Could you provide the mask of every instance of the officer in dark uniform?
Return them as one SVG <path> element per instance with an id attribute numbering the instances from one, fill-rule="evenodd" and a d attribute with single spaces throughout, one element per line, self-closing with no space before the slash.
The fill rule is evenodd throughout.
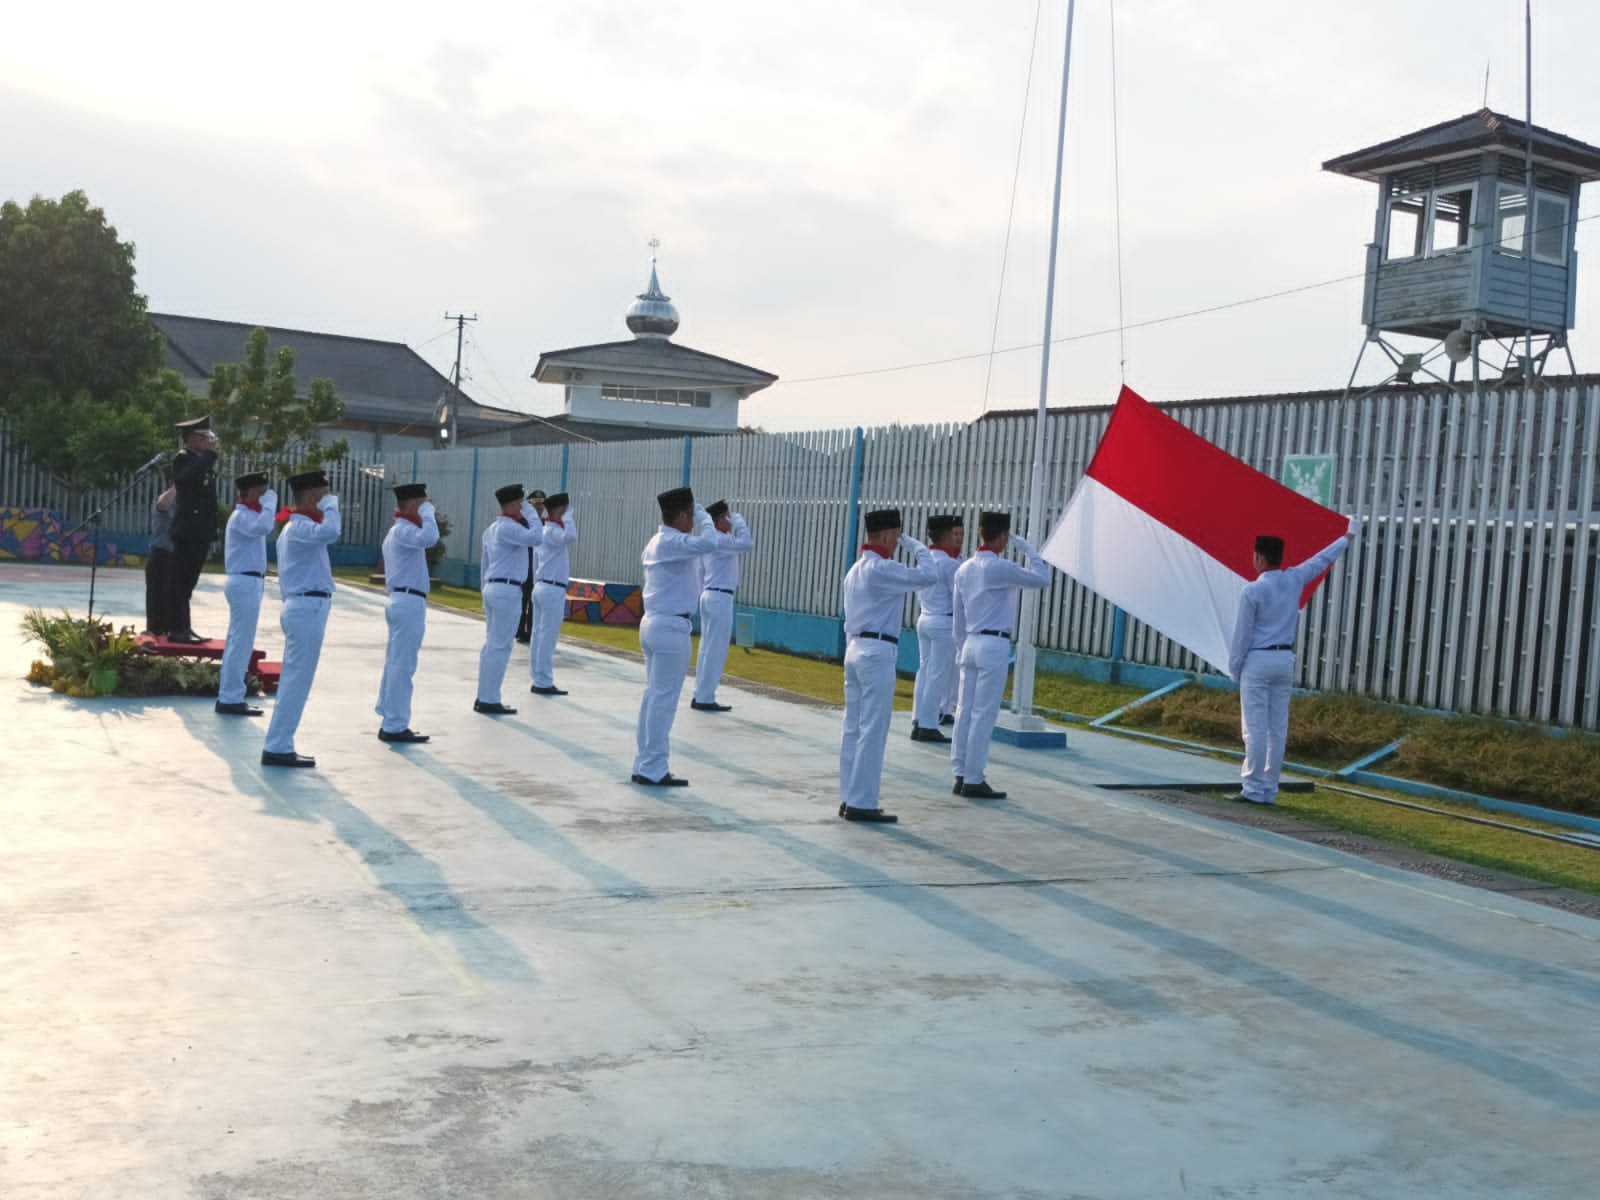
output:
<path id="1" fill-rule="evenodd" d="M 522 586 L 521 613 L 518 627 L 515 636 L 517 641 L 528 645 L 531 641 L 533 624 L 532 603 L 532 591 L 534 583 L 535 551 L 530 547 L 528 551 L 528 576 Z M 527 498 L 543 521 L 546 514 L 546 493 L 540 489 L 534 489 L 527 494 Z"/>
<path id="2" fill-rule="evenodd" d="M 190 609 L 191 597 L 217 531 L 218 497 L 215 472 L 219 446 L 207 415 L 176 425 L 183 446 L 170 467 L 176 494 L 170 537 L 173 543 L 167 616 L 172 628 L 166 632 L 169 641 L 192 644 L 207 640 L 194 633 Z"/>

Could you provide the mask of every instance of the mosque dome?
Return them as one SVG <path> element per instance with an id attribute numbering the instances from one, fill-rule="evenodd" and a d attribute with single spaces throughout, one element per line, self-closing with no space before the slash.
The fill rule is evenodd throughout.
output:
<path id="1" fill-rule="evenodd" d="M 679 328 L 679 312 L 661 290 L 657 275 L 655 260 L 652 256 L 649 284 L 646 291 L 638 295 L 627 311 L 625 319 L 628 329 L 638 338 L 666 340 Z"/>

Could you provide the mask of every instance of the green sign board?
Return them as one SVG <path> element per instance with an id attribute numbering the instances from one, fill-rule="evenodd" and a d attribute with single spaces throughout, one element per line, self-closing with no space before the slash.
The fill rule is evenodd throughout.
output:
<path id="1" fill-rule="evenodd" d="M 1332 507 L 1336 460 L 1334 455 L 1289 455 L 1284 458 L 1281 482 L 1289 488 L 1325 507 Z"/>

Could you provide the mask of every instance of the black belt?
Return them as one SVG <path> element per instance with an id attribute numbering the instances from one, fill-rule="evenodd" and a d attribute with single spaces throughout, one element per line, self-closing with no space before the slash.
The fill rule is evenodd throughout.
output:
<path id="1" fill-rule="evenodd" d="M 264 578 L 264 572 L 258 571 L 242 571 L 240 572 L 233 572 L 235 575 L 259 578 Z"/>
<path id="2" fill-rule="evenodd" d="M 542 578 L 538 578 L 537 582 L 565 589 L 569 587 L 569 581 L 556 581 Z"/>
<path id="3" fill-rule="evenodd" d="M 402 593 L 425 597 L 429 594 L 425 591 L 408 587 L 397 587 L 390 589 L 390 594 L 395 594 Z"/>
<path id="4" fill-rule="evenodd" d="M 1253 648 L 1258 650 L 1275 651 L 1293 651 L 1293 644 L 1280 644 L 1275 645 Z"/>
<path id="5" fill-rule="evenodd" d="M 734 589 L 715 587 L 706 587 L 704 591 L 716 592 L 730 595 L 734 595 Z"/>
<path id="6" fill-rule="evenodd" d="M 331 598 L 332 593 L 330 591 L 316 590 L 312 590 L 294 594 L 296 597 L 325 598 Z"/>
<path id="7" fill-rule="evenodd" d="M 897 636 L 875 632 L 865 631 L 849 635 L 858 638 L 884 641 L 893 644 L 897 644 L 899 640 Z"/>
<path id="8" fill-rule="evenodd" d="M 984 630 L 973 631 L 979 636 L 989 636 L 1009 639 L 1012 634 L 1008 631 L 990 629 Z"/>
<path id="9" fill-rule="evenodd" d="M 527 581 L 523 580 L 515 580 L 508 578 L 491 578 L 485 581 L 492 584 L 497 583 L 520 587 Z"/>

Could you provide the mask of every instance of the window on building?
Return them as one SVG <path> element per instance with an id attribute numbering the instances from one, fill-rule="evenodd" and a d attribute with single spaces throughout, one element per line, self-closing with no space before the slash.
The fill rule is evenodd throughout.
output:
<path id="1" fill-rule="evenodd" d="M 646 387 L 631 385 L 617 385 L 605 384 L 601 390 L 602 398 L 641 403 L 688 407 L 710 408 L 711 392 L 703 390 Z"/>
<path id="2" fill-rule="evenodd" d="M 1398 190 L 1390 197 L 1384 259 L 1390 261 L 1421 257 L 1425 249 L 1424 235 L 1426 231 L 1425 221 L 1428 197 L 1426 192 Z"/>
<path id="3" fill-rule="evenodd" d="M 1429 253 L 1436 255 L 1466 248 L 1472 241 L 1471 235 L 1475 190 L 1472 185 L 1436 190 L 1431 197 L 1431 224 Z"/>
<path id="4" fill-rule="evenodd" d="M 1558 264 L 1566 263 L 1569 229 L 1570 209 L 1568 197 L 1536 190 L 1535 220 L 1532 235 L 1534 260 Z M 1496 220 L 1496 250 L 1519 258 L 1526 254 L 1527 228 L 1527 208 L 1524 189 L 1502 183 L 1499 187 Z"/>

